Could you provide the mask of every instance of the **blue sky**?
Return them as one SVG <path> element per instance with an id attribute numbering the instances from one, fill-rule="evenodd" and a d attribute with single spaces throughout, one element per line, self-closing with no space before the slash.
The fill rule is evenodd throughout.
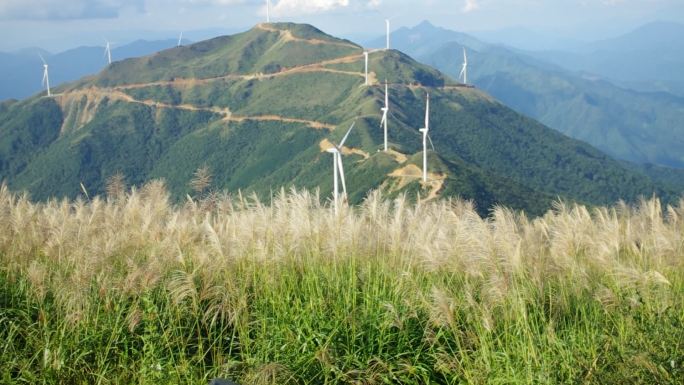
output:
<path id="1" fill-rule="evenodd" d="M 684 22 L 684 0 L 337 0 L 272 0 L 272 14 L 275 21 L 308 22 L 330 33 L 359 38 L 380 35 L 384 32 L 384 17 L 392 17 L 393 28 L 414 25 L 425 19 L 446 28 L 470 32 L 519 27 L 579 40 L 594 40 L 617 35 L 645 23 L 656 20 Z M 0 33 L 7 38 L 0 41 L 0 50 L 12 50 L 30 46 L 38 46 L 54 51 L 81 45 L 102 44 L 103 36 L 124 43 L 135 38 L 156 39 L 162 37 L 171 37 L 182 31 L 202 30 L 233 31 L 246 29 L 265 18 L 265 0 L 0 0 Z"/>

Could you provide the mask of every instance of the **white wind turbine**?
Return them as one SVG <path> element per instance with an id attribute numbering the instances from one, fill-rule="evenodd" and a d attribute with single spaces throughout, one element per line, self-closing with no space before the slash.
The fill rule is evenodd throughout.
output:
<path id="1" fill-rule="evenodd" d="M 384 128 L 384 151 L 387 152 L 388 150 L 388 113 L 389 109 L 388 98 L 388 85 L 386 79 L 385 84 L 385 102 L 384 107 L 380 108 L 383 114 L 382 117 L 381 124 Z"/>
<path id="2" fill-rule="evenodd" d="M 462 69 L 459 75 L 459 79 L 463 78 L 463 83 L 466 84 L 467 84 L 467 59 L 466 50 L 464 46 L 463 50 L 463 54 L 464 60 L 462 65 Z"/>
<path id="3" fill-rule="evenodd" d="M 390 48 L 390 19 L 385 19 L 386 27 L 386 50 L 389 50 Z"/>
<path id="4" fill-rule="evenodd" d="M 367 86 L 369 85 L 368 72 L 369 51 L 364 51 L 363 53 L 365 62 L 365 85 Z"/>
<path id="5" fill-rule="evenodd" d="M 112 61 L 111 56 L 111 49 L 110 42 L 107 40 L 105 40 L 106 44 L 104 54 L 104 56 L 106 56 L 108 60 L 108 64 L 111 64 Z"/>
<path id="6" fill-rule="evenodd" d="M 429 99 L 429 92 L 427 95 L 426 104 L 425 123 L 425 127 L 418 130 L 423 134 L 422 142 L 423 140 L 423 182 L 427 182 L 427 141 L 429 140 L 432 148 L 434 152 L 434 146 L 431 139 L 429 135 L 429 105 L 430 97 Z"/>
<path id="7" fill-rule="evenodd" d="M 266 0 L 266 22 L 269 23 L 270 23 L 270 0 Z"/>
<path id="8" fill-rule="evenodd" d="M 44 71 L 42 80 L 41 85 L 45 86 L 47 91 L 47 96 L 51 96 L 51 95 L 48 70 L 48 65 L 41 54 L 39 53 L 40 58 L 43 63 Z"/>
<path id="9" fill-rule="evenodd" d="M 344 144 L 355 124 L 355 121 L 354 121 L 341 141 L 338 146 L 333 143 L 334 148 L 330 148 L 326 151 L 333 154 L 333 158 L 334 188 L 333 195 L 334 193 L 334 209 L 336 215 L 338 212 L 339 186 L 338 179 L 341 179 L 343 190 L 343 196 L 346 200 L 347 193 L 342 160 L 341 154 L 342 148 Z"/>
<path id="10" fill-rule="evenodd" d="M 183 31 L 181 31 L 180 34 L 177 45 L 177 47 L 181 47 L 182 43 Z"/>

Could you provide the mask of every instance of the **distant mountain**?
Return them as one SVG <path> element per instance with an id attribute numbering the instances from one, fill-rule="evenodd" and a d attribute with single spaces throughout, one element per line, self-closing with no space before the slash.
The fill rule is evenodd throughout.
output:
<path id="1" fill-rule="evenodd" d="M 644 93 L 623 89 L 597 77 L 583 76 L 542 60 L 502 46 L 490 45 L 477 41 L 473 44 L 473 38 L 430 26 L 427 22 L 411 29 L 403 28 L 393 33 L 393 44 L 422 61 L 435 67 L 454 77 L 460 73 L 462 61 L 462 48 L 467 47 L 469 59 L 469 81 L 512 108 L 570 136 L 587 142 L 617 158 L 639 163 L 650 163 L 670 167 L 684 168 L 684 138 L 681 134 L 684 124 L 684 99 L 667 94 Z M 430 50 L 414 49 L 421 46 L 421 41 L 440 41 L 432 46 Z"/>
<path id="2" fill-rule="evenodd" d="M 653 22 L 619 37 L 587 44 L 578 52 L 551 51 L 530 53 L 537 57 L 573 71 L 581 71 L 601 76 L 624 86 L 643 91 L 665 91 L 684 97 L 684 38 L 684 24 L 668 22 Z"/>
<path id="3" fill-rule="evenodd" d="M 588 53 L 592 52 L 601 51 L 626 52 L 638 50 L 675 50 L 679 51 L 684 50 L 684 42 L 681 37 L 684 36 L 684 24 L 672 22 L 665 22 L 662 21 L 649 23 L 639 27 L 632 31 L 617 37 L 587 44 L 583 50 Z"/>
<path id="4" fill-rule="evenodd" d="M 25 49 L 11 53 L 0 53 L 0 100 L 25 98 L 38 92 L 42 89 L 41 83 L 43 70 L 41 61 L 38 54 L 42 54 L 48 63 L 51 85 L 56 86 L 63 83 L 75 80 L 87 75 L 94 74 L 104 69 L 107 63 L 104 54 L 104 47 L 80 47 L 55 54 L 39 49 Z M 177 40 L 170 40 L 149 41 L 139 40 L 129 44 L 112 48 L 112 60 L 114 61 L 143 56 L 165 49 L 177 46 Z"/>
<path id="5" fill-rule="evenodd" d="M 378 50 L 370 53 L 371 86 L 364 86 L 362 47 L 328 35 L 309 25 L 278 23 L 259 25 L 245 33 L 220 37 L 144 57 L 116 62 L 97 75 L 55 88 L 53 97 L 35 96 L 24 101 L 0 103 L 0 177 L 14 189 L 28 189 L 35 199 L 81 195 L 81 184 L 92 194 L 104 192 L 107 178 L 121 171 L 130 183 L 139 184 L 154 178 L 164 178 L 177 200 L 192 192 L 188 186 L 194 171 L 205 164 L 213 172 L 215 188 L 252 192 L 266 196 L 282 187 L 320 188 L 323 197 L 330 197 L 332 185 L 330 143 L 338 141 L 353 121 L 357 123 L 343 150 L 350 202 L 358 202 L 372 189 L 379 189 L 391 197 L 401 193 L 420 194 L 425 199 L 454 196 L 475 200 L 480 213 L 486 214 L 492 205 L 501 204 L 539 215 L 557 198 L 600 204 L 656 194 L 667 200 L 679 198 L 679 191 L 609 157 L 586 144 L 567 137 L 509 109 L 481 91 L 459 85 L 437 71 L 397 51 Z M 422 144 L 417 128 L 423 126 L 426 93 L 431 99 L 431 136 L 436 151 L 429 151 L 429 182 L 421 183 Z M 390 153 L 381 152 L 380 109 L 385 89 L 376 79 L 388 79 L 390 92 Z"/>
<path id="6" fill-rule="evenodd" d="M 484 31 L 475 31 L 468 33 L 476 38 L 489 43 L 509 46 L 519 49 L 532 51 L 553 50 L 573 51 L 578 48 L 586 44 L 585 42 L 567 38 L 545 31 L 536 31 L 521 27 L 511 27 L 503 29 Z"/>
<path id="7" fill-rule="evenodd" d="M 467 34 L 435 26 L 428 21 L 424 21 L 412 28 L 401 27 L 398 30 L 392 31 L 390 44 L 392 49 L 396 49 L 409 54 L 415 57 L 421 57 L 432 53 L 441 48 L 444 44 L 456 41 L 474 49 L 483 49 L 489 45 Z M 366 42 L 366 46 L 370 48 L 384 48 L 386 45 L 386 38 L 382 36 Z"/>

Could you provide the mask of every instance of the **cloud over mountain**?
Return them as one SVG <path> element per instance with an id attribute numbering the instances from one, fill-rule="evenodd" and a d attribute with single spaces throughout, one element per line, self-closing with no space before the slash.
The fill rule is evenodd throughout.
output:
<path id="1" fill-rule="evenodd" d="M 311 14 L 325 12 L 343 8 L 356 7 L 366 8 L 371 7 L 371 8 L 379 6 L 381 2 L 380 0 L 278 0 L 274 7 L 274 11 L 280 15 L 290 15 Z"/>

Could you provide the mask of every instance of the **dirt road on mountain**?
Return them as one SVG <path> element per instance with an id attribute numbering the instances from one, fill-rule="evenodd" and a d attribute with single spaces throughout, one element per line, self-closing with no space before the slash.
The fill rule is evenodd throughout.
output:
<path id="1" fill-rule="evenodd" d="M 270 25 L 265 23 L 261 23 L 256 26 L 256 28 L 266 31 L 279 33 L 282 39 L 286 41 L 295 41 L 302 42 L 315 45 L 336 45 L 348 47 L 358 49 L 359 47 L 350 43 L 330 41 L 326 40 L 318 39 L 307 39 L 303 38 L 295 37 L 290 30 L 283 30 L 275 28 Z"/>
<path id="2" fill-rule="evenodd" d="M 343 155 L 348 155 L 353 154 L 363 156 L 364 160 L 370 158 L 370 155 L 366 152 L 360 149 L 344 146 L 340 149 Z M 327 139 L 323 139 L 319 144 L 319 147 L 322 153 L 328 150 L 335 147 L 335 145 Z"/>
<path id="3" fill-rule="evenodd" d="M 277 115 L 262 115 L 260 116 L 234 116 L 228 119 L 232 121 L 241 122 L 246 120 L 255 121 L 278 121 L 286 123 L 295 123 L 304 124 L 312 128 L 317 129 L 323 129 L 332 130 L 336 127 L 333 125 L 321 122 L 302 119 L 285 117 Z"/>
<path id="4" fill-rule="evenodd" d="M 78 98 L 86 97 L 88 101 L 93 100 L 102 100 L 105 98 L 127 102 L 141 104 L 159 109 L 174 109 L 199 112 L 200 111 L 213 113 L 223 116 L 223 120 L 235 122 L 252 121 L 277 122 L 303 124 L 315 129 L 322 129 L 333 130 L 335 126 L 327 123 L 310 120 L 288 117 L 270 114 L 266 115 L 246 116 L 234 115 L 229 108 L 213 107 L 204 107 L 187 104 L 182 104 L 174 105 L 153 100 L 139 100 L 119 90 L 90 87 L 92 88 L 78 90 L 56 95 L 62 106 L 67 105 L 69 101 L 72 101 Z"/>
<path id="5" fill-rule="evenodd" d="M 357 54 L 328 60 L 320 62 L 282 69 L 281 71 L 267 74 L 260 73 L 250 74 L 232 74 L 216 77 L 200 79 L 194 78 L 177 78 L 165 81 L 163 80 L 144 83 L 123 84 L 111 87 L 113 89 L 120 90 L 145 88 L 155 86 L 188 87 L 192 87 L 196 86 L 224 80 L 257 80 L 268 79 L 300 73 L 306 73 L 321 72 L 342 74 L 364 78 L 365 74 L 361 72 L 348 71 L 332 68 L 326 68 L 325 65 L 352 63 L 362 58 L 363 54 Z M 368 73 L 372 83 L 376 83 L 374 73 Z"/>
<path id="6" fill-rule="evenodd" d="M 399 190 L 411 182 L 422 178 L 422 169 L 412 163 L 403 167 L 396 169 L 391 173 L 387 175 L 399 179 L 399 182 L 395 189 Z M 437 174 L 428 172 L 428 182 L 419 181 L 424 188 L 429 188 L 427 196 L 419 201 L 423 202 L 432 200 L 438 197 L 440 192 L 444 186 L 446 178 L 446 174 Z"/>

